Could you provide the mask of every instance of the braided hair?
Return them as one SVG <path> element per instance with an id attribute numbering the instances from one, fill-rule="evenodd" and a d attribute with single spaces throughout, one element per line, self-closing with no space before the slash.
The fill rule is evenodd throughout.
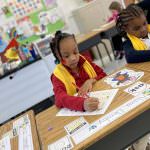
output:
<path id="1" fill-rule="evenodd" d="M 140 17 L 143 13 L 144 15 L 144 11 L 139 7 L 135 4 L 133 4 L 129 5 L 125 10 L 124 8 L 118 16 L 118 18 L 116 22 L 116 26 L 118 30 L 121 35 L 126 37 L 126 34 L 125 29 L 127 26 L 129 21 L 130 21 L 136 18 L 136 17 Z"/>
<path id="2" fill-rule="evenodd" d="M 60 47 L 60 42 L 64 39 L 69 37 L 73 37 L 75 39 L 74 35 L 72 34 L 67 33 L 63 33 L 59 30 L 60 31 L 56 31 L 54 38 L 53 37 L 50 43 L 50 47 L 55 58 L 55 62 L 56 64 L 60 63 L 60 61 L 58 57 L 58 54 L 61 58 Z"/>

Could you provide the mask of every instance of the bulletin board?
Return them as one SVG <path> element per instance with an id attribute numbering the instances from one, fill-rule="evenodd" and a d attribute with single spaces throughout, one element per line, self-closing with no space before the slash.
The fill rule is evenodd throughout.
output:
<path id="1" fill-rule="evenodd" d="M 20 27 L 21 31 L 19 32 L 22 32 L 26 34 L 26 38 L 19 40 L 19 41 L 21 44 L 30 43 L 40 38 L 40 36 L 35 34 L 32 30 L 33 28 L 33 26 L 37 26 L 41 25 L 41 23 L 45 25 L 47 30 L 46 29 L 46 34 L 54 33 L 57 30 L 61 29 L 65 27 L 65 22 L 56 4 L 56 0 L 1 0 L 0 11 L 0 20 L 2 19 L 4 21 L 0 21 L 0 26 L 0 27 L 4 28 L 4 32 L 5 31 L 14 26 L 19 29 Z M 24 29 L 21 28 L 25 27 L 24 28 Z M 1 36 L 1 32 L 0 34 Z"/>

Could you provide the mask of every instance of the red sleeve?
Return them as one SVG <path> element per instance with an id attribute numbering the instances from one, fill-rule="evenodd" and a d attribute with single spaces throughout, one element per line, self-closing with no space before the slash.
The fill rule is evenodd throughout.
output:
<path id="1" fill-rule="evenodd" d="M 66 89 L 63 83 L 53 74 L 51 77 L 52 85 L 53 83 L 53 88 L 55 96 L 55 105 L 59 108 L 68 108 L 72 110 L 84 111 L 83 110 L 84 98 L 80 97 L 70 96 L 67 94 Z"/>
<path id="2" fill-rule="evenodd" d="M 103 69 L 99 67 L 99 66 L 92 62 L 87 58 L 87 59 L 94 69 L 97 75 L 98 76 L 94 79 L 99 80 L 101 79 L 107 75 L 103 70 Z"/>

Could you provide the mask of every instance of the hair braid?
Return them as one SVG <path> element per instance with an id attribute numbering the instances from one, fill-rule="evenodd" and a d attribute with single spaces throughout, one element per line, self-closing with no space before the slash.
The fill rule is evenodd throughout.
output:
<path id="1" fill-rule="evenodd" d="M 50 43 L 50 47 L 55 58 L 56 59 L 55 62 L 57 64 L 60 62 L 58 57 L 58 53 L 61 58 L 60 47 L 60 42 L 64 39 L 72 36 L 74 39 L 74 35 L 73 34 L 63 33 L 60 31 L 56 31 L 54 39 L 53 37 Z"/>
<path id="2" fill-rule="evenodd" d="M 141 14 L 144 14 L 143 10 L 141 8 L 134 4 L 129 5 L 125 10 L 124 8 L 118 16 L 117 23 L 116 21 L 116 26 L 118 30 L 122 36 L 126 36 L 125 28 L 130 20 L 132 20 L 137 17 L 141 16 Z"/>

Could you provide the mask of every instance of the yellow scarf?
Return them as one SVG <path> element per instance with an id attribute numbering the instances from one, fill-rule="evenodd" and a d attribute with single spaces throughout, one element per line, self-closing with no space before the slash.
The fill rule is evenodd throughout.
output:
<path id="1" fill-rule="evenodd" d="M 140 39 L 134 36 L 127 33 L 127 35 L 131 42 L 135 50 L 148 50 L 148 48 L 146 44 Z M 148 32 L 150 32 L 150 25 L 148 25 Z"/>
<path id="2" fill-rule="evenodd" d="M 73 95 L 77 92 L 76 89 L 75 85 L 76 85 L 74 77 L 71 75 L 63 65 L 63 63 L 62 65 L 61 63 L 57 65 L 54 71 L 54 75 L 63 82 L 66 88 L 68 96 L 69 95 Z M 85 61 L 83 65 L 83 67 L 86 72 L 89 76 L 91 78 L 95 78 L 97 75 L 95 71 L 89 62 L 82 56 L 80 54 L 80 58 L 81 56 L 84 60 L 85 59 Z"/>

